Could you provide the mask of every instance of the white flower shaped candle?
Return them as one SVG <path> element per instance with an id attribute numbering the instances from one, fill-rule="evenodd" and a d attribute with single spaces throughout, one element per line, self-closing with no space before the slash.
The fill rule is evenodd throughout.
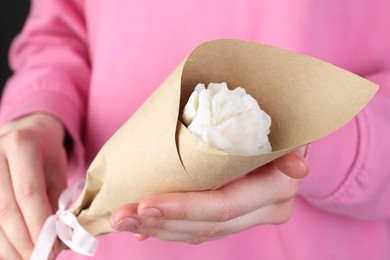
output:
<path id="1" fill-rule="evenodd" d="M 204 84 L 199 83 L 190 97 L 183 111 L 183 119 L 189 131 L 200 138 L 203 142 L 215 148 L 225 151 L 230 154 L 248 156 L 264 154 L 272 151 L 268 136 L 271 124 L 271 119 L 269 115 L 260 108 L 256 100 L 250 95 L 246 93 L 245 89 L 238 87 L 233 90 L 229 90 L 226 83 L 210 83 L 206 89 Z"/>

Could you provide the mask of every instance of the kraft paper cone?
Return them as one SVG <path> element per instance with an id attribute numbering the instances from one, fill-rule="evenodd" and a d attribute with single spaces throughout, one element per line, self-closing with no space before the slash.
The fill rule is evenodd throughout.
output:
<path id="1" fill-rule="evenodd" d="M 72 209 L 82 226 L 93 235 L 114 232 L 109 225 L 109 217 L 121 205 L 132 202 L 138 202 L 148 196 L 168 192 L 206 190 L 222 185 L 259 167 L 303 145 L 325 136 L 336 130 L 353 118 L 368 102 L 378 89 L 376 85 L 360 77 L 325 62 L 306 56 L 265 45 L 237 40 L 217 40 L 204 43 L 194 50 L 171 74 L 165 81 L 103 147 L 94 160 L 88 170 L 86 185 Z M 199 82 L 207 84 L 211 82 L 226 82 L 230 88 L 241 86 L 258 101 L 260 105 L 272 118 L 270 141 L 274 151 L 260 156 L 233 156 L 204 144 L 195 136 L 190 133 L 181 121 L 182 110 L 194 88 Z"/>

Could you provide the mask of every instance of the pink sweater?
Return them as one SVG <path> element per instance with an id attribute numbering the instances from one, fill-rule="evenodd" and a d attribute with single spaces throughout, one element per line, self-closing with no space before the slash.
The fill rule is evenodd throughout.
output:
<path id="1" fill-rule="evenodd" d="M 266 43 L 320 58 L 359 74 L 381 85 L 379 93 L 359 115 L 341 130 L 311 145 L 307 156 L 311 169 L 309 176 L 301 181 L 300 193 L 296 199 L 294 213 L 290 221 L 282 225 L 263 225 L 223 239 L 196 246 L 150 239 L 143 242 L 136 241 L 131 234 L 120 233 L 99 237 L 101 243 L 95 259 L 313 259 L 390 259 L 390 53 L 390 0 L 367 1 L 359 0 L 338 1 L 334 0 L 324 1 L 304 0 L 300 1 L 248 0 L 169 0 L 163 1 L 107 0 L 33 0 L 31 12 L 25 28 L 13 44 L 10 56 L 11 64 L 16 73 L 8 82 L 2 101 L 1 123 L 34 111 L 46 111 L 59 117 L 65 124 L 75 143 L 70 176 L 70 183 L 84 174 L 85 168 L 103 144 L 113 133 L 142 103 L 195 46 L 205 41 L 220 38 L 233 38 Z M 68 251 L 61 254 L 59 259 L 88 259 Z"/>

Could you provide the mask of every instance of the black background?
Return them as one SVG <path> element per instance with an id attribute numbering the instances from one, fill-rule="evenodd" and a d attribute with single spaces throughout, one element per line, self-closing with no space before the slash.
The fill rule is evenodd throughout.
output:
<path id="1" fill-rule="evenodd" d="M 11 72 L 8 66 L 8 52 L 10 44 L 15 35 L 20 32 L 25 20 L 29 10 L 30 0 L 0 0 L 0 94 L 2 90 L 7 79 L 11 74 Z"/>

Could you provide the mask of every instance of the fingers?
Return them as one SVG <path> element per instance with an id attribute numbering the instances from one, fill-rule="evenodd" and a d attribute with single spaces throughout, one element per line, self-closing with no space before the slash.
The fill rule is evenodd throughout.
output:
<path id="1" fill-rule="evenodd" d="M 308 174 L 309 170 L 309 167 L 305 159 L 300 151 L 296 151 L 289 153 L 273 161 L 273 164 L 282 172 L 286 175 L 292 178 L 299 179 L 304 177 Z"/>
<path id="2" fill-rule="evenodd" d="M 151 236 L 164 240 L 183 241 L 188 243 L 195 244 L 222 237 L 262 224 L 277 224 L 285 222 L 290 218 L 292 210 L 292 200 L 298 191 L 298 181 L 288 176 L 290 175 L 297 178 L 306 174 L 308 170 L 299 153 L 291 153 L 275 162 L 264 166 L 237 180 L 216 190 L 197 192 L 174 193 L 164 194 L 146 199 L 140 202 L 137 209 L 137 204 L 131 204 L 123 206 L 114 213 L 111 219 L 111 226 L 120 231 L 130 231 L 137 234 L 136 237 L 141 240 Z"/>
<path id="3" fill-rule="evenodd" d="M 119 209 L 114 213 L 110 219 L 110 224 L 113 228 L 118 230 L 123 229 L 127 229 L 128 231 L 132 230 L 134 232 L 133 227 L 139 224 L 140 224 L 140 219 L 137 214 L 138 214 L 138 203 L 132 203 L 125 205 Z M 149 237 L 148 236 L 140 234 L 135 234 L 136 238 L 141 241 L 146 239 Z"/>
<path id="4" fill-rule="evenodd" d="M 23 142 L 17 143 L 18 147 L 12 150 L 8 156 L 9 168 L 10 172 L 12 172 L 11 180 L 16 200 L 28 229 L 32 240 L 35 241 L 38 237 L 41 229 L 47 217 L 52 214 L 52 212 L 46 192 L 42 162 L 43 160 L 35 146 L 27 145 Z M 24 153 L 23 160 L 14 154 L 15 152 L 19 154 Z"/>
<path id="5" fill-rule="evenodd" d="M 34 242 L 37 238 L 44 222 L 51 213 L 50 205 L 46 194 L 42 162 L 43 161 L 35 146 L 27 145 L 25 141 L 17 139 L 17 136 L 13 136 L 12 140 L 4 144 L 8 147 L 7 157 L 3 156 L 0 159 L 1 166 L 0 183 L 0 201 L 2 210 L 0 226 L 9 242 L 24 259 L 28 259 L 34 247 Z"/>
<path id="6" fill-rule="evenodd" d="M 220 222 L 235 218 L 244 215 L 261 207 L 274 203 L 291 199 L 297 192 L 297 182 L 281 173 L 271 164 L 236 181 L 216 190 L 201 192 L 175 193 L 165 194 L 143 200 L 139 206 L 139 213 L 141 217 L 150 216 L 150 210 L 154 211 L 154 217 L 157 209 L 161 211 L 163 216 L 168 219 L 194 220 L 197 221 L 213 221 Z"/>
<path id="7" fill-rule="evenodd" d="M 131 203 L 125 205 L 120 208 L 114 213 L 110 219 L 110 225 L 114 228 L 118 227 L 121 222 L 130 216 L 137 216 L 137 212 L 138 204 L 136 203 Z"/>
<path id="8" fill-rule="evenodd" d="M 121 226 L 119 230 L 135 232 L 144 236 L 152 236 L 161 240 L 174 241 L 181 241 L 193 244 L 198 244 L 207 241 L 221 238 L 261 224 L 280 224 L 286 222 L 290 217 L 292 213 L 292 199 L 284 202 L 269 205 L 256 210 L 243 216 L 222 222 L 189 221 L 185 220 L 167 220 L 163 218 L 157 218 L 153 217 L 145 218 L 141 218 L 137 224 L 132 226 Z"/>
<path id="9" fill-rule="evenodd" d="M 194 221 L 180 220 L 172 220 L 161 218 L 140 218 L 141 223 L 136 227 L 135 231 L 140 231 L 140 233 L 144 234 L 143 230 L 151 229 L 156 231 L 161 230 L 165 230 L 174 233 L 181 233 L 191 235 L 195 235 L 199 237 L 217 237 L 224 236 L 244 230 L 260 224 L 281 224 L 288 220 L 291 215 L 292 207 L 292 200 L 288 201 L 269 205 L 258 209 L 243 216 L 231 219 L 227 221 L 219 222 Z M 155 236 L 152 230 L 145 234 L 151 235 Z"/>
<path id="10" fill-rule="evenodd" d="M 111 219 L 111 226 L 120 231 L 129 231 L 139 234 L 135 237 L 142 239 L 149 236 L 165 240 L 182 241 L 195 244 L 205 241 L 219 238 L 261 224 L 274 224 L 283 223 L 291 216 L 292 200 L 297 191 L 297 181 L 281 173 L 272 163 L 250 174 L 217 190 L 199 192 L 177 193 L 165 194 L 143 200 L 140 204 L 130 204 L 123 206 L 114 213 Z"/>
<path id="11" fill-rule="evenodd" d="M 0 259 L 22 259 L 14 247 L 8 240 L 1 228 L 0 229 L 0 245 L 2 245 L 1 249 L 0 250 Z"/>
<path id="12" fill-rule="evenodd" d="M 33 248 L 33 243 L 26 225 L 25 224 L 22 214 L 17 205 L 13 192 L 8 168 L 4 157 L 0 157 L 0 229 L 2 229 L 2 235 L 5 236 L 2 240 L 6 245 L 3 246 L 3 242 L 0 243 L 0 253 L 4 253 L 6 251 L 13 251 L 9 248 L 13 248 L 24 258 L 28 258 Z"/>
<path id="13" fill-rule="evenodd" d="M 0 244 L 0 255 L 13 249 L 24 259 L 28 259 L 33 249 L 34 244 L 46 219 L 52 212 L 51 201 L 54 206 L 60 193 L 65 186 L 66 154 L 63 144 L 64 129 L 61 123 L 53 117 L 43 114 L 32 114 L 12 121 L 0 128 L 0 227 L 1 231 Z M 50 194 L 50 202 L 48 196 Z"/>

